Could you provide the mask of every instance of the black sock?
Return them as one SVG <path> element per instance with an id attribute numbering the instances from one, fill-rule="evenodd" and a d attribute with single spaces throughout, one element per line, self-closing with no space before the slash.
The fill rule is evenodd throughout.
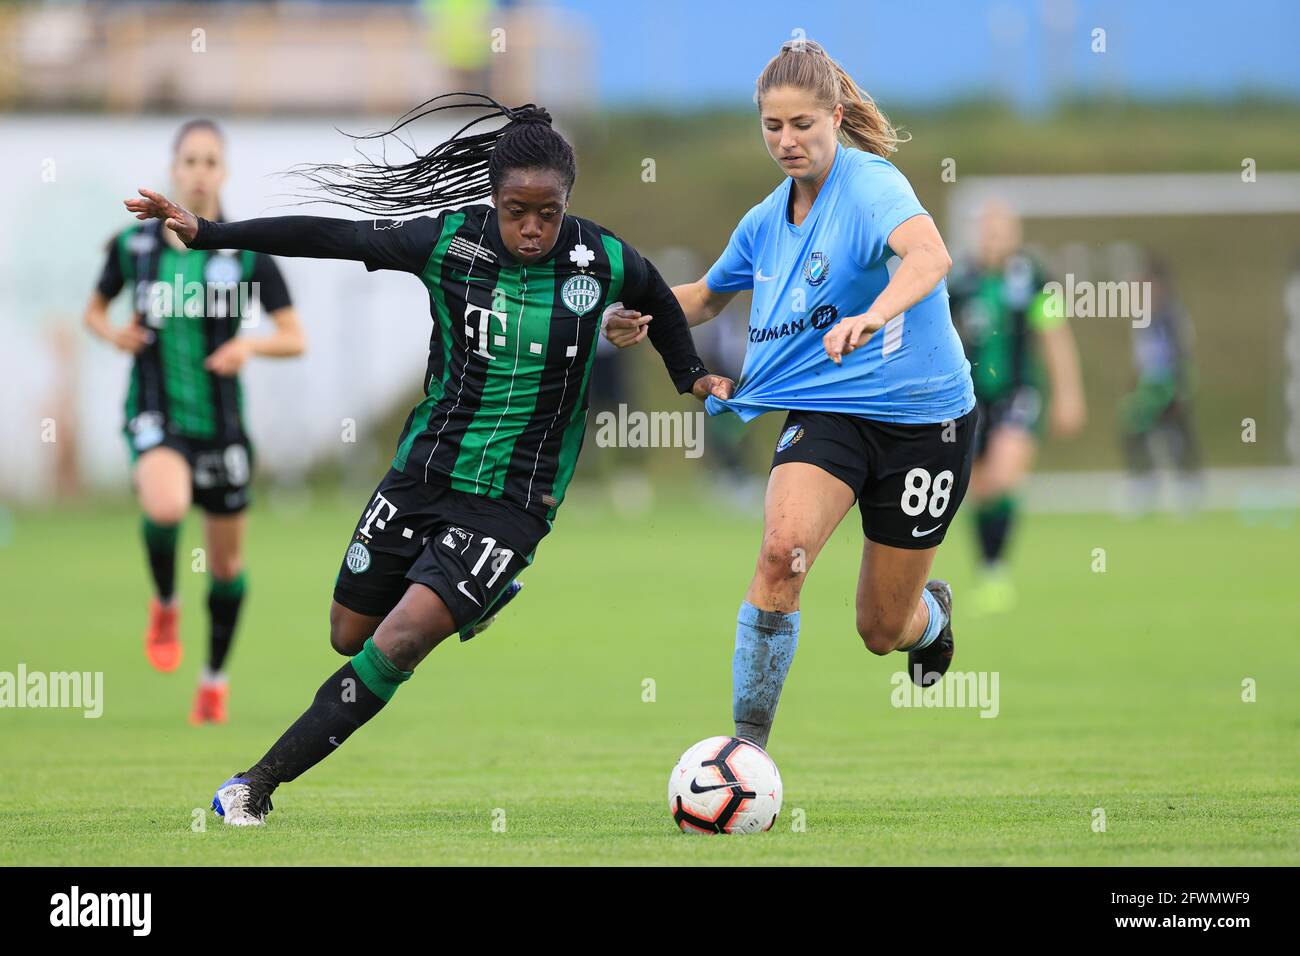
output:
<path id="1" fill-rule="evenodd" d="M 143 521 L 143 532 L 150 568 L 158 598 L 163 604 L 168 602 L 173 598 L 175 579 L 175 557 L 179 525 L 157 525 L 146 517 Z"/>
<path id="2" fill-rule="evenodd" d="M 977 511 L 977 526 L 982 556 L 986 565 L 998 564 L 1001 560 L 1014 516 L 1014 504 L 1011 498 L 1006 496 L 981 504 Z"/>
<path id="3" fill-rule="evenodd" d="M 376 648 L 371 637 L 359 653 L 322 684 L 311 705 L 256 764 L 243 774 L 267 795 L 279 784 L 291 781 L 329 755 L 357 729 L 377 714 L 411 673 L 399 670 Z"/>
<path id="4" fill-rule="evenodd" d="M 229 581 L 211 580 L 208 598 L 208 606 L 210 614 L 210 640 L 208 666 L 210 672 L 215 675 L 222 670 L 229 653 L 245 591 L 245 576 L 243 571 Z"/>

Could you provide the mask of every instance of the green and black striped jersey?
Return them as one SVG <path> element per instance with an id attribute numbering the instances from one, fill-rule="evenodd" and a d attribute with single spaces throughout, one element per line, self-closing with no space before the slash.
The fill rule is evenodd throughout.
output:
<path id="1" fill-rule="evenodd" d="M 1041 265 L 1028 255 L 1016 253 L 998 270 L 991 270 L 974 263 L 958 265 L 947 278 L 951 312 L 969 360 L 976 397 L 985 404 L 995 402 L 1024 387 L 1042 388 L 1042 371 L 1039 364 L 1036 335 L 1060 323 L 1045 311 L 1047 274 Z"/>
<path id="2" fill-rule="evenodd" d="M 584 435 L 589 381 L 604 309 L 617 301 L 654 317 L 649 338 L 661 354 L 677 389 L 685 393 L 704 372 L 676 298 L 652 264 L 612 233 L 592 221 L 566 215 L 550 253 L 527 265 L 514 259 L 501 240 L 494 206 L 479 203 L 439 214 L 402 220 L 353 221 L 318 217 L 281 217 L 217 225 L 201 220 L 194 247 L 233 246 L 277 254 L 361 260 L 369 270 L 388 269 L 414 273 L 427 289 L 433 321 L 422 398 L 406 419 L 392 467 L 426 482 L 508 502 L 551 520 L 557 511 L 574 471 Z"/>
<path id="3" fill-rule="evenodd" d="M 206 357 L 237 334 L 242 322 L 253 317 L 255 308 L 270 313 L 291 304 L 280 270 L 269 256 L 252 252 L 177 250 L 163 240 L 160 221 L 153 220 L 128 227 L 110 241 L 97 289 L 109 301 L 124 288 L 131 290 L 133 320 L 153 331 L 152 342 L 135 355 L 126 402 L 126 432 L 136 453 L 160 443 L 168 434 L 219 442 L 247 440 L 242 413 L 242 393 L 237 376 L 219 376 L 204 368 Z"/>

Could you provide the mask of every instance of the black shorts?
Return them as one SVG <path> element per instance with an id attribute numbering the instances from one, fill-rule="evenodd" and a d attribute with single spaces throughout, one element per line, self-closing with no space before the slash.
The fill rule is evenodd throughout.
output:
<path id="1" fill-rule="evenodd" d="M 147 452 L 159 447 L 171 448 L 182 455 L 189 465 L 191 473 L 192 501 L 206 512 L 215 515 L 233 515 L 242 512 L 250 503 L 250 486 L 253 464 L 253 448 L 246 437 L 219 441 L 167 434 L 143 448 L 138 447 L 141 439 L 128 431 L 127 436 L 133 462 Z"/>
<path id="2" fill-rule="evenodd" d="M 922 425 L 887 423 L 838 413 L 790 411 L 776 447 L 772 467 L 792 462 L 811 463 L 848 484 L 857 497 L 865 537 L 873 542 L 905 549 L 928 549 L 940 543 L 967 490 L 972 460 L 972 443 L 978 417 L 977 409 L 954 421 Z"/>
<path id="3" fill-rule="evenodd" d="M 1036 438 L 1041 436 L 1043 421 L 1043 401 L 1041 392 L 1031 385 L 1026 385 L 995 401 L 989 402 L 981 400 L 976 403 L 980 416 L 974 439 L 974 453 L 977 460 L 987 449 L 989 435 L 999 427 L 1011 427 L 1023 430 Z"/>
<path id="4" fill-rule="evenodd" d="M 390 468 L 361 513 L 336 580 L 334 601 L 362 615 L 384 617 L 395 607 L 412 581 L 429 587 L 443 600 L 462 633 L 477 622 L 523 568 L 530 564 L 537 545 L 550 529 L 545 519 L 502 501 L 432 485 Z"/>

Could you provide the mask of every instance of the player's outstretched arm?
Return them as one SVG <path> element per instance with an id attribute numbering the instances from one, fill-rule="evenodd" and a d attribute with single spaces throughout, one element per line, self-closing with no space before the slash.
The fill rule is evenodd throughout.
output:
<path id="1" fill-rule="evenodd" d="M 164 220 L 164 226 L 172 230 L 188 247 L 195 238 L 198 227 L 198 216 L 157 192 L 141 187 L 138 191 L 142 198 L 131 198 L 123 201 L 126 208 L 140 220 L 159 219 Z"/>
<path id="2" fill-rule="evenodd" d="M 140 198 L 126 199 L 123 204 L 140 220 L 161 219 L 188 247 L 198 249 L 238 249 L 280 256 L 365 260 L 369 251 L 361 241 L 357 221 L 315 216 L 281 216 L 220 223 L 203 219 L 159 193 L 141 187 Z"/>

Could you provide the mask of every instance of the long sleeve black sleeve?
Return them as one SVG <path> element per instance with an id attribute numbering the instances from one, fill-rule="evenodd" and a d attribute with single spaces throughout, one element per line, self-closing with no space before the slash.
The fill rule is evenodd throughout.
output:
<path id="1" fill-rule="evenodd" d="M 649 339 L 660 355 L 672 381 L 680 394 L 690 392 L 695 381 L 709 373 L 696 351 L 688 322 L 674 294 L 652 263 L 625 243 L 625 276 L 624 305 L 654 317 L 649 324 Z"/>
<path id="2" fill-rule="evenodd" d="M 240 249 L 273 255 L 362 260 L 362 250 L 357 238 L 356 222 L 342 219 L 307 216 L 283 216 L 228 222 L 214 222 L 199 217 L 197 234 L 190 247 L 196 249 Z"/>
<path id="3" fill-rule="evenodd" d="M 440 228 L 439 217 L 424 216 L 406 220 L 354 220 L 309 216 L 282 216 L 231 222 L 214 222 L 199 217 L 197 234 L 189 247 L 197 249 L 240 249 L 280 256 L 355 260 L 365 263 L 368 270 L 387 269 L 418 273 L 426 262 Z"/>

